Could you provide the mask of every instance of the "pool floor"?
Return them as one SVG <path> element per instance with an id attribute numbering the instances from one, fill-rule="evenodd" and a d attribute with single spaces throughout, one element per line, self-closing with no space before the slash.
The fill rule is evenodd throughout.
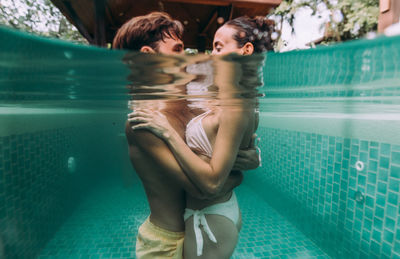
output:
<path id="1" fill-rule="evenodd" d="M 144 196 L 144 191 L 140 184 L 128 188 L 124 187 L 118 182 L 98 186 L 83 200 L 74 213 L 65 223 L 42 251 L 38 258 L 135 258 L 135 239 L 138 226 L 145 220 L 149 213 L 149 209 Z M 232 258 L 236 259 L 244 258 L 330 258 L 309 239 L 297 229 L 287 220 L 279 214 L 248 187 L 242 184 L 236 191 L 242 212 L 243 224 L 236 250 Z"/>

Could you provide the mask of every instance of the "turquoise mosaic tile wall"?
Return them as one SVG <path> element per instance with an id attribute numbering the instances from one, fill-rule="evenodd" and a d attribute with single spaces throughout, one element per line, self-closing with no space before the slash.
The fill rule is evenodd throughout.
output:
<path id="1" fill-rule="evenodd" d="M 45 243 L 68 215 L 67 212 L 76 200 L 76 192 L 69 193 L 65 192 L 71 187 L 72 176 L 68 172 L 66 166 L 67 156 L 73 149 L 71 136 L 73 132 L 73 128 L 66 128 L 23 134 L 0 137 L 0 241 L 5 258 L 32 258 Z"/>
<path id="2" fill-rule="evenodd" d="M 247 173 L 244 182 L 258 192 L 268 203 L 291 221 L 317 244 L 324 249 L 327 253 L 336 258 L 400 258 L 400 146 L 372 141 L 321 135 L 313 133 L 300 132 L 271 128 L 260 128 L 258 134 L 263 138 L 260 145 L 262 152 L 263 166 L 254 172 Z"/>
<path id="3" fill-rule="evenodd" d="M 400 36 L 395 37 L 383 37 L 373 40 L 359 40 L 327 47 L 319 46 L 315 49 L 288 52 L 284 53 L 267 53 L 267 64 L 264 70 L 264 81 L 268 88 L 268 96 L 273 97 L 313 97 L 346 96 L 360 96 L 361 91 L 352 91 L 358 86 L 363 85 L 365 90 L 365 85 L 383 80 L 386 86 L 392 86 L 393 88 L 384 89 L 374 84 L 370 85 L 374 87 L 367 90 L 367 96 L 389 96 L 398 95 L 400 89 L 398 84 L 391 84 L 390 79 L 398 79 L 400 76 L 400 69 L 398 61 L 400 58 Z M 298 90 L 303 87 L 310 89 L 320 87 L 317 91 L 280 92 L 279 90 L 285 89 Z M 339 87 L 344 85 L 344 89 Z"/>
<path id="4" fill-rule="evenodd" d="M 111 151 L 116 149 L 122 150 L 115 138 L 115 127 L 123 128 L 123 124 L 114 124 L 113 128 L 100 127 L 95 125 L 53 129 L 15 135 L 0 137 L 0 258 L 34 258 L 57 231 L 74 210 L 82 198 L 98 180 L 104 180 L 107 175 L 122 171 L 117 168 L 120 160 L 116 160 Z M 74 157 L 76 162 L 76 172 L 68 171 L 68 157 Z"/>

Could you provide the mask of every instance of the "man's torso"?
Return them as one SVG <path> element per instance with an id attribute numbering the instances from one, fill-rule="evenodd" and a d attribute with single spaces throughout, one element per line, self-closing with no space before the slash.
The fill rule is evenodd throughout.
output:
<path id="1" fill-rule="evenodd" d="M 130 152 L 130 158 L 136 172 L 142 181 L 147 197 L 150 206 L 151 214 L 150 218 L 151 222 L 161 227 L 171 231 L 183 231 L 184 227 L 183 214 L 186 202 L 185 197 L 185 192 L 180 183 L 176 182 L 169 174 L 165 172 L 166 169 L 157 164 L 157 158 L 147 152 L 147 148 L 155 148 L 161 151 L 160 156 L 164 152 L 170 152 L 169 147 L 160 139 L 148 131 L 132 131 L 128 122 L 126 125 L 126 132 L 128 140 Z M 187 113 L 185 107 L 178 108 L 175 104 L 171 107 L 167 107 L 161 112 L 167 116 L 170 123 L 179 134 L 184 137 L 185 126 L 190 118 L 190 113 Z"/>

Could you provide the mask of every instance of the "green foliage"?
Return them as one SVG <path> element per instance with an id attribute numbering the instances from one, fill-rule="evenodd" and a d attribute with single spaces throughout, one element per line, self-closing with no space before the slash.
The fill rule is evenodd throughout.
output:
<path id="1" fill-rule="evenodd" d="M 187 48 L 184 50 L 185 54 L 190 55 L 194 55 L 198 54 L 198 49 L 188 48 Z"/>
<path id="2" fill-rule="evenodd" d="M 47 37 L 50 37 L 87 44 L 87 42 L 76 29 L 61 13 L 51 2 L 50 0 L 40 0 L 36 1 L 32 0 L 0 0 L 0 24 L 12 27 L 13 28 L 25 31 Z"/>
<path id="3" fill-rule="evenodd" d="M 337 29 L 342 40 L 356 39 L 363 36 L 371 31 L 376 31 L 378 22 L 379 12 L 379 0 L 342 0 L 338 2 L 337 8 L 344 14 L 344 18 L 343 22 L 338 24 Z"/>
<path id="4" fill-rule="evenodd" d="M 330 42 L 343 41 L 360 38 L 364 36 L 369 32 L 376 31 L 378 22 L 379 10 L 379 0 L 339 0 L 335 1 L 329 0 L 284 0 L 278 8 L 274 11 L 273 15 L 281 18 L 281 23 L 286 20 L 292 27 L 292 32 L 294 32 L 293 25 L 295 17 L 295 13 L 301 8 L 308 7 L 313 11 L 313 15 L 319 15 L 320 9 L 323 7 L 328 9 L 331 13 L 330 18 L 325 36 L 325 42 L 329 43 Z"/>

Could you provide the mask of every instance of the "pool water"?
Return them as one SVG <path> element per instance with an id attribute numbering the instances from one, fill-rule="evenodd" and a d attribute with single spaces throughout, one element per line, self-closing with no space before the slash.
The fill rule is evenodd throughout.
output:
<path id="1" fill-rule="evenodd" d="M 261 139 L 260 143 L 262 166 L 256 170 L 246 172 L 244 182 L 236 191 L 243 216 L 243 226 L 233 258 L 400 258 L 400 108 L 400 37 L 387 38 L 383 37 L 372 40 L 361 40 L 334 46 L 279 54 L 268 53 L 262 71 L 264 86 L 259 89 L 260 124 L 257 133 Z M 128 112 L 129 84 L 154 86 L 152 91 L 142 89 L 136 95 L 145 100 L 156 98 L 184 98 L 173 89 L 156 89 L 149 78 L 137 76 L 154 64 L 181 65 L 194 57 L 185 59 L 154 57 L 77 45 L 33 36 L 1 27 L 0 32 L 0 149 L 0 258 L 133 258 L 137 228 L 149 213 L 142 186 L 135 175 L 129 161 L 124 133 L 124 123 Z M 202 93 L 192 98 L 209 98 L 213 96 Z M 185 75 L 179 74 L 173 80 L 186 80 Z M 163 73 L 157 78 L 170 80 Z M 126 57 L 138 62 L 128 63 Z"/>
<path id="2" fill-rule="evenodd" d="M 142 224 L 149 214 L 149 209 L 144 196 L 144 191 L 140 184 L 136 183 L 132 188 L 124 188 L 120 183 L 116 182 L 110 185 L 100 185 L 90 193 L 78 207 L 75 212 L 64 224 L 42 251 L 38 258 L 133 258 L 135 250 L 134 246 L 138 227 Z M 243 219 L 245 223 L 241 231 L 239 243 L 233 258 L 265 258 L 269 257 L 316 258 L 331 258 L 303 234 L 292 224 L 273 209 L 261 198 L 248 187 L 242 185 L 237 191 L 240 206 L 243 213 Z"/>

